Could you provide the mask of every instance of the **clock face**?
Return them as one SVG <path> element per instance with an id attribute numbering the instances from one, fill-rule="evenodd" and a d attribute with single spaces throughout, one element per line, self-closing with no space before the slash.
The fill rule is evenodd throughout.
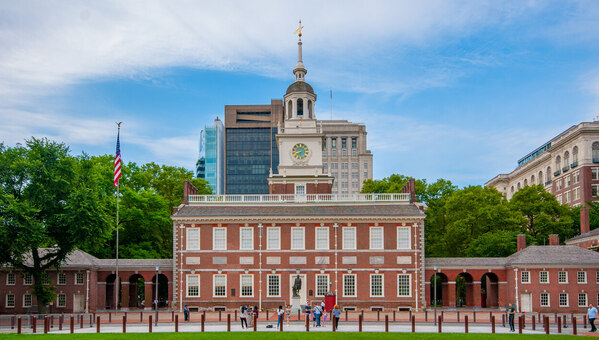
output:
<path id="1" fill-rule="evenodd" d="M 305 160 L 309 155 L 309 151 L 308 147 L 304 144 L 302 143 L 297 143 L 292 149 L 292 155 L 295 159 L 300 160 Z"/>

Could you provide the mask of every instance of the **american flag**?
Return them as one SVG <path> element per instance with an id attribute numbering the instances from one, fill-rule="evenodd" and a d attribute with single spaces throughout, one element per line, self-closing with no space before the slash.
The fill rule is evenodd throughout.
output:
<path id="1" fill-rule="evenodd" d="M 119 131 L 117 134 L 117 138 L 116 151 L 114 167 L 114 186 L 117 187 L 119 186 L 119 180 L 121 176 L 121 161 L 120 140 L 119 142 L 120 134 L 120 125 L 119 127 Z"/>

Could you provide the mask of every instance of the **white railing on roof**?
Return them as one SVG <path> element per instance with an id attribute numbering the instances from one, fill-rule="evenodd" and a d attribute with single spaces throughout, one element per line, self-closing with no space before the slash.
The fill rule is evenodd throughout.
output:
<path id="1" fill-rule="evenodd" d="M 349 194 L 345 195 L 329 194 L 313 194 L 297 195 L 293 194 L 275 195 L 268 194 L 260 195 L 188 195 L 188 203 L 280 203 L 292 202 L 299 203 L 339 202 L 410 202 L 410 194 L 406 193 L 370 193 L 368 194 Z"/>

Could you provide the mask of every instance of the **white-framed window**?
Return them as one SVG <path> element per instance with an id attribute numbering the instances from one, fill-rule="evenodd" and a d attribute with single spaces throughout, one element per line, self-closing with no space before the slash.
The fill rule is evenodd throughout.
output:
<path id="1" fill-rule="evenodd" d="M 6 285 L 15 285 L 16 283 L 16 278 L 15 273 L 11 272 L 8 272 L 6 278 Z"/>
<path id="2" fill-rule="evenodd" d="M 587 295 L 586 293 L 579 293 L 578 296 L 578 307 L 586 307 L 588 306 L 588 302 Z"/>
<path id="3" fill-rule="evenodd" d="M 567 293 L 559 293 L 559 307 L 567 307 L 569 306 L 568 295 Z"/>
<path id="4" fill-rule="evenodd" d="M 572 192 L 573 192 L 573 200 L 579 200 L 580 198 L 580 188 L 578 187 L 576 188 L 574 188 Z"/>
<path id="5" fill-rule="evenodd" d="M 57 297 L 57 307 L 66 307 L 66 294 L 58 294 Z"/>
<path id="6" fill-rule="evenodd" d="M 575 184 L 579 183 L 580 179 L 580 174 L 577 170 L 577 172 L 573 173 L 573 184 Z"/>
<path id="7" fill-rule="evenodd" d="M 295 188 L 295 193 L 298 195 L 305 195 L 305 185 L 296 185 Z"/>
<path id="8" fill-rule="evenodd" d="M 568 203 L 570 202 L 570 196 L 571 192 L 569 191 L 568 191 L 563 194 L 563 203 L 567 204 Z"/>
<path id="9" fill-rule="evenodd" d="M 66 273 L 58 273 L 58 277 L 57 284 L 60 285 L 66 285 L 67 281 Z"/>
<path id="10" fill-rule="evenodd" d="M 227 248 L 227 229 L 223 227 L 216 227 L 214 228 L 213 229 L 213 250 L 226 250 Z"/>
<path id="11" fill-rule="evenodd" d="M 291 227 L 291 249 L 294 250 L 304 250 L 305 248 L 305 228 L 303 227 Z"/>
<path id="12" fill-rule="evenodd" d="M 15 306 L 15 295 L 11 293 L 7 294 L 6 293 L 6 298 L 5 307 L 8 308 L 14 308 Z"/>
<path id="13" fill-rule="evenodd" d="M 540 271 L 539 274 L 539 282 L 541 283 L 548 284 L 549 282 L 549 275 L 548 271 Z"/>
<path id="14" fill-rule="evenodd" d="M 342 248 L 345 250 L 351 250 L 356 249 L 356 227 L 343 227 L 342 230 L 343 235 L 342 244 Z"/>
<path id="15" fill-rule="evenodd" d="M 562 204 L 562 195 L 560 194 L 561 195 L 556 195 L 556 199 L 559 204 Z M 557 190 L 559 190 L 558 188 Z"/>
<path id="16" fill-rule="evenodd" d="M 200 248 L 200 229 L 198 228 L 187 228 L 186 231 L 186 249 L 189 250 L 199 250 Z"/>
<path id="17" fill-rule="evenodd" d="M 315 296 L 320 297 L 321 297 L 325 296 L 328 291 L 329 283 L 329 275 L 327 274 L 317 274 L 316 277 L 316 292 Z"/>
<path id="18" fill-rule="evenodd" d="M 242 274 L 240 277 L 240 296 L 243 297 L 253 297 L 254 275 L 250 274 Z"/>
<path id="19" fill-rule="evenodd" d="M 280 227 L 268 227 L 267 230 L 267 249 L 270 250 L 280 250 Z"/>
<path id="20" fill-rule="evenodd" d="M 343 274 L 343 296 L 346 297 L 356 297 L 356 274 Z"/>
<path id="21" fill-rule="evenodd" d="M 327 227 L 316 227 L 315 230 L 315 249 L 321 250 L 325 250 L 329 249 L 329 228 Z"/>
<path id="22" fill-rule="evenodd" d="M 32 295 L 30 294 L 24 294 L 23 297 L 23 307 L 32 307 Z"/>
<path id="23" fill-rule="evenodd" d="M 269 274 L 267 277 L 267 297 L 280 297 L 280 275 L 278 274 Z"/>
<path id="24" fill-rule="evenodd" d="M 383 238 L 383 227 L 370 227 L 370 249 L 384 249 Z"/>
<path id="25" fill-rule="evenodd" d="M 563 284 L 567 284 L 568 282 L 568 276 L 566 271 L 559 271 L 558 274 L 558 283 Z"/>
<path id="26" fill-rule="evenodd" d="M 23 276 L 23 281 L 24 285 L 32 285 L 33 283 L 33 278 L 31 274 L 29 273 L 24 273 Z M 599 280 L 598 281 L 599 283 Z"/>
<path id="27" fill-rule="evenodd" d="M 592 187 L 592 196 L 594 197 L 598 197 L 599 195 L 599 184 L 593 184 Z"/>
<path id="28" fill-rule="evenodd" d="M 84 283 L 84 274 L 82 273 L 76 273 L 75 276 L 75 285 L 83 285 Z"/>
<path id="29" fill-rule="evenodd" d="M 587 272 L 585 271 L 578 271 L 577 274 L 577 283 L 580 284 L 586 284 L 587 282 Z"/>
<path id="30" fill-rule="evenodd" d="M 213 277 L 213 296 L 216 297 L 226 297 L 227 281 L 227 275 L 225 274 L 214 274 Z"/>
<path id="31" fill-rule="evenodd" d="M 383 297 L 384 295 L 383 289 L 384 285 L 383 279 L 383 274 L 370 274 L 370 296 L 373 297 Z"/>
<path id="32" fill-rule="evenodd" d="M 540 306 L 543 307 L 550 307 L 550 297 L 549 293 L 545 292 L 542 292 L 540 295 Z"/>
<path id="33" fill-rule="evenodd" d="M 599 271 L 597 271 L 596 274 L 596 283 L 599 284 Z"/>
<path id="34" fill-rule="evenodd" d="M 253 250 L 254 248 L 254 235 L 253 228 L 251 227 L 241 227 L 240 230 L 240 250 Z"/>
<path id="35" fill-rule="evenodd" d="M 187 297 L 198 297 L 199 295 L 199 280 L 200 276 L 195 274 L 193 275 L 186 275 L 186 283 L 187 287 L 186 292 L 187 290 Z"/>
<path id="36" fill-rule="evenodd" d="M 521 283 L 525 283 L 527 284 L 531 282 L 530 279 L 530 271 L 521 271 Z"/>
<path id="37" fill-rule="evenodd" d="M 411 275 L 409 274 L 398 274 L 397 278 L 398 286 L 398 297 L 409 297 L 412 295 L 411 292 Z"/>
<path id="38" fill-rule="evenodd" d="M 599 168 L 592 168 L 592 180 L 598 180 L 599 178 Z"/>
<path id="39" fill-rule="evenodd" d="M 397 227 L 397 249 L 410 249 L 411 247 L 411 228 L 409 227 Z"/>

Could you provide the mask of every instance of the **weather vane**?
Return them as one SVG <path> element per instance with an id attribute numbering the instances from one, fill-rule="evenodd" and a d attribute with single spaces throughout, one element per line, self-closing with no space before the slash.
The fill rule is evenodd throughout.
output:
<path id="1" fill-rule="evenodd" d="M 301 26 L 301 20 L 299 20 L 299 26 L 294 33 L 295 34 L 297 34 L 301 39 L 302 34 L 301 31 L 303 28 L 303 26 Z"/>

